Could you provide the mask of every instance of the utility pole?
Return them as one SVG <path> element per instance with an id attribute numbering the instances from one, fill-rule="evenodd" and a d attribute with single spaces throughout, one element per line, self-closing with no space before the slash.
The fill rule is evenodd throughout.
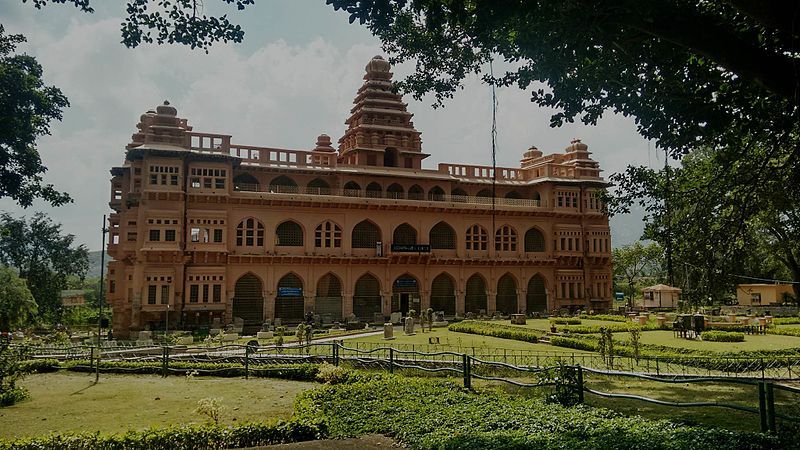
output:
<path id="1" fill-rule="evenodd" d="M 98 317 L 97 351 L 98 353 L 97 358 L 95 384 L 99 382 L 99 366 L 100 362 L 99 359 L 101 343 L 102 325 L 102 317 L 104 294 L 104 274 L 105 270 L 104 263 L 104 258 L 106 250 L 105 240 L 108 229 L 106 226 L 106 215 L 103 215 L 101 230 L 102 234 L 101 259 L 100 269 L 101 269 L 98 298 L 98 306 L 99 310 Z"/>
<path id="2" fill-rule="evenodd" d="M 670 286 L 675 286 L 674 277 L 672 255 L 672 246 L 671 219 L 669 199 L 671 189 L 670 170 L 668 162 L 669 155 L 667 150 L 665 147 L 665 163 L 664 167 L 665 173 L 665 188 L 664 203 L 666 219 L 666 252 L 667 264 L 668 278 Z"/>

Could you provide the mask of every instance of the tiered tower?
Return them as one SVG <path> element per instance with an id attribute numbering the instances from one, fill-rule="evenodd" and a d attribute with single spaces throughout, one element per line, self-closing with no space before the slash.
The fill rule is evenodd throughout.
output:
<path id="1" fill-rule="evenodd" d="M 380 56 L 376 56 L 366 65 L 363 85 L 358 90 L 350 116 L 346 121 L 348 128 L 339 141 L 339 165 L 398 167 L 420 170 L 423 159 L 430 155 L 421 152 L 420 132 L 415 129 L 412 120 L 413 114 L 407 111 L 407 104 L 402 101 L 401 95 L 392 90 L 392 74 L 389 63 Z"/>

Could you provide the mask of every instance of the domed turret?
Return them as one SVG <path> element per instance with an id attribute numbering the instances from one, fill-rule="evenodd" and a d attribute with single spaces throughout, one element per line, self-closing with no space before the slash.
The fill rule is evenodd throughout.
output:
<path id="1" fill-rule="evenodd" d="M 573 138 L 570 142 L 570 145 L 565 149 L 567 153 L 571 152 L 580 151 L 587 151 L 589 146 L 581 142 L 581 140 L 577 138 Z"/>
<path id="2" fill-rule="evenodd" d="M 335 150 L 332 146 L 332 142 L 330 137 L 326 134 L 322 134 L 318 136 L 315 149 L 313 150 L 316 152 L 335 152 Z"/>
<path id="3" fill-rule="evenodd" d="M 170 105 L 169 101 L 165 100 L 163 104 L 158 106 L 156 109 L 157 114 L 162 115 L 173 116 L 177 116 L 177 109 Z"/>
<path id="4" fill-rule="evenodd" d="M 531 146 L 523 155 L 524 159 L 533 159 L 541 157 L 543 154 L 537 147 L 533 146 Z"/>
<path id="5" fill-rule="evenodd" d="M 390 66 L 389 62 L 385 60 L 381 55 L 375 55 L 366 66 L 365 69 L 368 72 L 390 72 Z"/>

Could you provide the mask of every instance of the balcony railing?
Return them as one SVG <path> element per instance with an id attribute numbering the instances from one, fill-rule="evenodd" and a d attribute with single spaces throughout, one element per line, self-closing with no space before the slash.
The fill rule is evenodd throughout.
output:
<path id="1" fill-rule="evenodd" d="M 262 186 L 257 184 L 241 183 L 234 183 L 234 192 L 253 192 L 275 194 L 293 194 L 315 196 L 326 196 L 398 200 L 471 204 L 478 205 L 492 205 L 492 197 L 486 197 L 440 194 L 429 194 L 398 192 L 391 192 L 364 190 L 342 189 L 277 185 Z M 543 206 L 541 200 L 532 199 L 494 198 L 494 204 L 498 206 L 510 206 L 517 207 L 538 208 Z"/>

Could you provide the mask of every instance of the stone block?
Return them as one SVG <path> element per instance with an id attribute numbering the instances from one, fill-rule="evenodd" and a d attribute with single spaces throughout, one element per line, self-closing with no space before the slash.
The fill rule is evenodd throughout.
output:
<path id="1" fill-rule="evenodd" d="M 222 329 L 218 328 L 213 328 L 209 329 L 209 335 L 212 336 L 216 336 L 222 333 Z"/>
<path id="2" fill-rule="evenodd" d="M 390 316 L 390 322 L 394 324 L 398 324 L 401 322 L 402 318 L 402 313 L 398 312 L 392 312 Z"/>
<path id="3" fill-rule="evenodd" d="M 239 338 L 239 334 L 237 333 L 233 333 L 229 334 L 223 334 L 222 337 L 222 341 L 225 342 L 234 342 L 238 340 Z"/>
<path id="4" fill-rule="evenodd" d="M 261 331 L 257 333 L 257 339 L 271 339 L 274 337 L 274 333 L 270 331 Z"/>
<path id="5" fill-rule="evenodd" d="M 175 344 L 178 345 L 192 345 L 194 342 L 194 338 L 191 336 L 181 336 L 176 339 Z"/>
<path id="6" fill-rule="evenodd" d="M 394 339 L 393 333 L 394 329 L 394 327 L 392 323 L 385 323 L 384 326 L 384 335 L 383 339 L 387 340 L 391 340 Z"/>

